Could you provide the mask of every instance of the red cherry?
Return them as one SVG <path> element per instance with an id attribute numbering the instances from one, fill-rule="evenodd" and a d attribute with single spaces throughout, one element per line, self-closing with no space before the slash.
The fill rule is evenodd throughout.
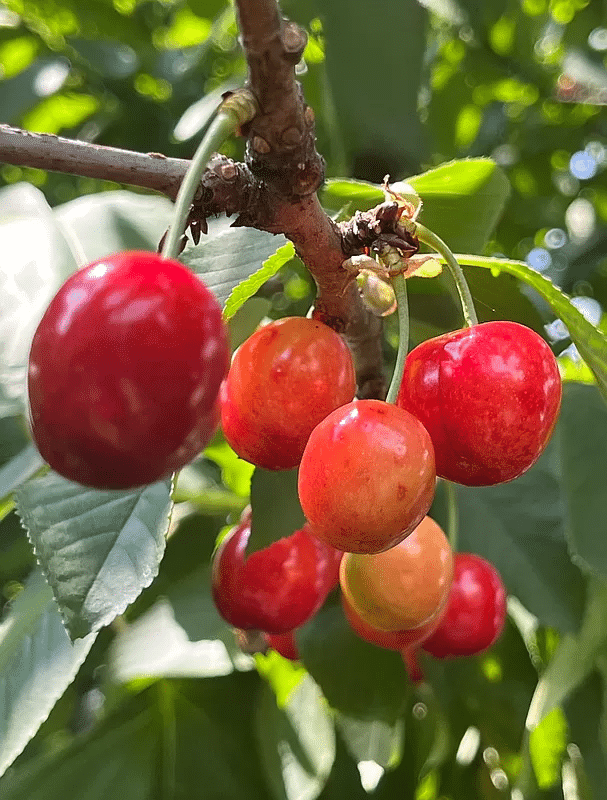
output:
<path id="1" fill-rule="evenodd" d="M 476 554 L 458 553 L 455 557 L 454 577 L 445 613 L 435 632 L 422 644 L 422 648 L 438 658 L 444 658 L 452 656 L 469 656 L 480 652 L 491 646 L 499 636 L 503 628 L 506 615 L 506 592 L 500 576 L 494 566 Z"/>
<path id="2" fill-rule="evenodd" d="M 299 652 L 295 641 L 294 630 L 283 634 L 267 634 L 266 636 L 269 646 L 285 658 L 289 660 L 296 661 L 300 660 Z"/>
<path id="3" fill-rule="evenodd" d="M 226 439 L 238 455 L 256 465 L 273 470 L 294 468 L 299 464 L 308 438 L 314 427 L 336 408 L 352 400 L 355 392 L 355 374 L 350 351 L 337 333 L 319 321 L 298 317 L 279 319 L 259 329 L 237 350 L 221 393 L 223 430 Z"/>
<path id="4" fill-rule="evenodd" d="M 370 555 L 346 553 L 340 566 L 340 583 L 343 594 L 347 602 L 366 624 L 385 632 L 393 633 L 429 625 L 441 615 L 446 604 L 453 575 L 453 553 L 444 532 L 431 517 L 426 517 L 406 539 L 387 551 Z"/>
<path id="5" fill-rule="evenodd" d="M 437 627 L 440 621 L 440 616 L 433 618 L 430 622 L 413 629 L 407 629 L 391 632 L 380 630 L 365 622 L 348 602 L 344 595 L 342 595 L 342 604 L 345 616 L 350 626 L 358 636 L 371 643 L 382 648 L 400 651 L 414 647 L 429 637 Z"/>
<path id="6" fill-rule="evenodd" d="M 482 324 L 427 340 L 409 353 L 396 404 L 415 415 L 427 428 L 435 448 L 437 475 L 467 485 L 491 485 L 511 480 L 521 475 L 538 459 L 547 444 L 556 421 L 561 401 L 561 380 L 556 360 L 546 342 L 532 330 L 515 322 L 497 321 Z"/>
<path id="7" fill-rule="evenodd" d="M 375 400 L 361 400 L 343 406 L 332 413 L 315 428 L 310 437 L 300 465 L 298 484 L 300 503 L 315 536 L 339 550 L 358 553 L 374 553 L 388 549 L 403 539 L 422 521 L 432 502 L 435 486 L 434 454 L 429 435 L 419 421 L 409 413 L 390 404 Z"/>
<path id="8" fill-rule="evenodd" d="M 122 489 L 148 484 L 173 472 L 192 460 L 212 437 L 218 420 L 217 395 L 228 364 L 227 338 L 218 303 L 206 286 L 182 264 L 148 252 L 124 252 L 101 259 L 73 274 L 60 289 L 44 315 L 35 334 L 30 354 L 28 380 L 32 434 L 43 458 L 63 477 L 95 488 Z"/>
<path id="9" fill-rule="evenodd" d="M 329 575 L 334 572 L 333 556 L 324 545 L 312 536 L 307 526 L 259 551 L 245 558 L 245 550 L 251 531 L 251 517 L 249 513 L 224 539 L 214 555 L 212 573 L 212 590 L 216 606 L 223 617 L 233 626 L 242 629 L 256 629 L 275 634 L 287 633 L 305 623 L 322 605 L 329 590 Z"/>

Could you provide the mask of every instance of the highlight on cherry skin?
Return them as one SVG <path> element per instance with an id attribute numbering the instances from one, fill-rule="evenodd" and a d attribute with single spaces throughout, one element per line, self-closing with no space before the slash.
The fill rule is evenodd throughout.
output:
<path id="1" fill-rule="evenodd" d="M 386 551 L 370 555 L 346 553 L 342 560 L 340 570 L 340 583 L 345 601 L 365 624 L 382 632 L 393 633 L 429 625 L 441 615 L 446 604 L 453 576 L 453 555 L 451 547 L 443 531 L 435 521 L 426 516 L 410 535 L 394 547 Z"/>
<path id="2" fill-rule="evenodd" d="M 422 643 L 422 649 L 439 658 L 474 655 L 488 648 L 499 638 L 504 626 L 507 608 L 506 603 L 506 591 L 500 575 L 492 564 L 476 554 L 464 553 L 457 553 L 455 557 L 453 581 L 444 614 L 434 633 Z"/>
<path id="3" fill-rule="evenodd" d="M 108 256 L 86 266 L 68 278 L 52 300 L 35 333 L 29 357 L 28 386 L 32 435 L 43 458 L 63 477 L 98 489 L 125 489 L 145 485 L 165 477 L 191 461 L 208 444 L 218 425 L 218 392 L 229 362 L 228 338 L 218 302 L 204 284 L 185 266 L 154 253 L 131 251 Z"/>
<path id="4" fill-rule="evenodd" d="M 412 414 L 391 404 L 376 400 L 360 400 L 345 405 L 332 412 L 312 430 L 299 467 L 298 490 L 302 509 L 315 536 L 335 548 L 351 553 L 376 553 L 392 547 L 407 536 L 423 519 L 431 505 L 435 489 L 435 472 L 433 448 L 429 435 L 423 426 Z"/>
<path id="5" fill-rule="evenodd" d="M 322 322 L 300 317 L 287 317 L 262 326 L 236 351 L 227 377 L 221 389 L 222 428 L 226 439 L 238 455 L 256 465 L 271 470 L 290 469 L 298 466 L 310 434 L 316 425 L 335 409 L 353 399 L 356 389 L 354 368 L 350 351 L 340 336 Z"/>
<path id="6" fill-rule="evenodd" d="M 245 551 L 251 531 L 251 516 L 249 511 L 234 529 L 226 535 L 214 555 L 212 569 L 212 592 L 216 607 L 225 620 L 235 627 L 245 630 L 255 629 L 272 634 L 286 633 L 304 624 L 320 607 L 334 584 L 336 571 L 334 551 L 312 536 L 307 526 L 246 557 Z"/>
<path id="7" fill-rule="evenodd" d="M 539 458 L 551 436 L 560 408 L 562 385 L 557 363 L 548 345 L 537 333 L 525 326 L 509 321 L 495 321 L 448 333 L 423 342 L 408 354 L 401 385 L 396 403 L 416 416 L 428 430 L 435 449 L 436 467 L 438 476 L 466 485 L 492 485 L 511 480 L 521 475 Z"/>

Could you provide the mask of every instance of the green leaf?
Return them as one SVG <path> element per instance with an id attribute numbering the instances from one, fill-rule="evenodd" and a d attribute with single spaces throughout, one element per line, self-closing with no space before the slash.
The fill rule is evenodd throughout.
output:
<path id="1" fill-rule="evenodd" d="M 379 720 L 393 725 L 404 710 L 408 689 L 406 673 L 400 653 L 375 647 L 360 638 L 352 631 L 345 618 L 338 598 L 332 597 L 311 621 L 297 631 L 296 638 L 302 662 L 322 690 L 329 703 L 333 708 L 350 717 L 362 720 Z"/>
<path id="2" fill-rule="evenodd" d="M 491 235 L 501 215 L 510 192 L 510 184 L 502 169 L 489 159 L 483 157 L 450 162 L 416 176 L 406 179 L 421 196 L 423 204 L 419 219 L 424 225 L 442 238 L 452 250 L 467 250 L 480 253 Z"/>
<path id="3" fill-rule="evenodd" d="M 266 685 L 262 688 L 256 716 L 255 725 L 261 761 L 273 796 L 276 800 L 314 800 L 321 792 L 328 778 L 335 756 L 335 735 L 333 723 L 318 687 L 309 675 L 305 676 L 291 692 L 285 706 L 278 707 L 273 691 Z"/>
<path id="4" fill-rule="evenodd" d="M 572 339 L 583 358 L 593 372 L 602 395 L 607 403 L 607 336 L 586 320 L 566 295 L 559 290 L 551 281 L 522 262 L 490 257 L 485 258 L 466 254 L 455 256 L 460 263 L 488 268 L 498 273 L 502 270 L 519 278 L 538 292 L 551 307 L 555 314 L 561 319 L 568 329 Z"/>
<path id="5" fill-rule="evenodd" d="M 119 632 L 113 642 L 108 658 L 109 673 L 114 681 L 123 683 L 142 678 L 147 680 L 165 678 L 206 678 L 227 675 L 235 670 L 244 671 L 254 668 L 253 661 L 239 650 L 233 631 L 218 615 L 210 595 L 210 570 L 205 566 L 172 590 L 170 599 L 161 598 L 147 611 Z M 188 629 L 186 618 L 195 619 L 196 639 L 192 641 Z"/>
<path id="6" fill-rule="evenodd" d="M 2 300 L 2 312 L 0 316 L 0 415 L 22 413 L 24 403 L 26 366 L 31 342 L 38 323 L 56 291 L 68 275 L 76 269 L 76 261 L 60 227 L 42 193 L 29 184 L 18 184 L 0 190 L 0 249 L 3 255 L 3 267 L 0 271 L 0 296 Z"/>
<path id="7" fill-rule="evenodd" d="M 407 165 L 421 163 L 428 155 L 427 142 L 417 115 L 411 111 L 416 108 L 424 68 L 427 15 L 427 10 L 417 3 L 408 3 L 405 11 L 400 0 L 383 0 L 381 14 L 354 13 L 349 0 L 333 0 L 329 3 L 316 0 L 317 15 L 323 21 L 323 36 L 327 39 L 326 66 L 330 85 L 329 92 L 335 106 L 339 126 L 350 158 L 364 159 L 371 169 L 393 170 L 403 171 Z"/>
<path id="8" fill-rule="evenodd" d="M 51 590 L 40 573 L 34 572 L 16 599 L 10 611 L 0 626 L 0 738 L 0 775 L 4 773 L 46 719 L 55 704 L 75 677 L 95 639 L 94 633 L 74 644 L 70 642 L 54 603 Z"/>
<path id="9" fill-rule="evenodd" d="M 28 531 L 38 559 L 52 589 L 69 633 L 75 639 L 108 624 L 130 604 L 155 577 L 163 554 L 171 505 L 169 481 L 156 483 L 135 491 L 95 491 L 67 481 L 53 472 L 44 477 L 29 481 L 18 490 L 16 497 L 17 509 Z"/>
<path id="10" fill-rule="evenodd" d="M 569 740 L 579 748 L 583 762 L 584 781 L 591 784 L 594 794 L 581 795 L 581 800 L 585 797 L 601 798 L 607 783 L 607 753 L 605 747 L 605 688 L 604 669 L 600 673 L 595 670 L 589 676 L 569 697 L 564 703 L 563 708 L 567 718 L 570 733 Z M 569 750 L 570 758 L 573 753 Z M 601 654 L 600 662 L 604 658 Z"/>
<path id="11" fill-rule="evenodd" d="M 580 623 L 584 602 L 584 580 L 580 571 L 571 561 L 565 534 L 564 522 L 566 509 L 556 436 L 553 438 L 542 457 L 532 468 L 515 481 L 495 486 L 476 488 L 459 486 L 455 488 L 459 509 L 459 546 L 462 551 L 477 553 L 492 562 L 501 574 L 509 592 L 517 597 L 543 624 L 564 631 L 575 631 Z M 446 523 L 443 488 L 439 486 L 436 503 L 430 513 Z"/>
<path id="12" fill-rule="evenodd" d="M 85 195 L 54 208 L 55 218 L 69 237 L 82 265 L 114 253 L 126 250 L 137 250 L 156 251 L 159 241 L 172 220 L 173 204 L 165 198 L 157 196 L 147 196 L 124 190 Z"/>
<path id="13" fill-rule="evenodd" d="M 419 221 L 440 236 L 452 250 L 481 251 L 492 233 L 501 215 L 510 191 L 510 185 L 503 171 L 491 160 L 484 157 L 450 162 L 405 180 L 422 197 L 423 205 Z M 384 201 L 384 193 L 380 186 L 359 181 L 339 179 L 327 182 L 323 196 L 323 202 L 329 209 L 338 210 L 349 203 L 352 210 L 366 210 Z M 393 188 L 398 192 L 400 183 L 394 183 Z"/>
<path id="14" fill-rule="evenodd" d="M 607 483 L 604 478 L 607 473 L 607 408 L 595 387 L 581 384 L 569 384 L 564 387 L 564 396 L 557 433 L 563 481 L 563 492 L 566 502 L 566 528 L 567 540 L 578 564 L 607 579 L 607 540 L 605 533 L 607 514 Z"/>
<path id="15" fill-rule="evenodd" d="M 553 656 L 538 683 L 527 715 L 526 726 L 531 732 L 554 709 L 561 705 L 566 698 L 581 684 L 592 671 L 597 656 L 605 646 L 607 639 L 607 584 L 596 579 L 590 579 L 587 605 L 582 625 L 577 635 L 567 634 L 561 639 Z"/>
<path id="16" fill-rule="evenodd" d="M 67 796 L 85 800 L 105 800 L 118 797 L 122 800 L 217 798 L 224 800 L 268 800 L 268 790 L 259 763 L 253 726 L 253 711 L 261 683 L 255 672 L 242 675 L 196 681 L 163 681 L 127 700 L 118 711 L 110 715 L 88 735 L 76 738 L 71 745 L 40 758 L 7 776 L 0 786 L 2 800 L 64 800 Z"/>
<path id="17" fill-rule="evenodd" d="M 565 754 L 567 743 L 567 721 L 561 709 L 557 707 L 544 717 L 542 721 L 530 732 L 529 746 L 531 761 L 539 788 L 544 790 L 553 787 L 559 780 L 561 776 L 561 765 Z"/>
<path id="18" fill-rule="evenodd" d="M 295 256 L 295 249 L 291 241 L 276 250 L 274 254 L 265 260 L 260 268 L 234 288 L 227 299 L 223 311 L 223 316 L 225 320 L 231 319 L 247 300 L 255 294 L 262 285 L 290 260 Z"/>
<path id="19" fill-rule="evenodd" d="M 23 450 L 0 468 L 0 497 L 4 497 L 24 483 L 28 479 L 34 475 L 45 464 L 33 444 L 23 449 Z"/>
<path id="20" fill-rule="evenodd" d="M 146 694 L 141 694 L 127 703 L 121 711 L 107 719 L 91 736 L 78 740 L 64 751 L 37 760 L 12 774 L 8 775 L 0 786 L 0 793 L 4 800 L 64 800 L 67 796 L 82 800 L 105 800 L 116 797 L 126 800 L 149 800 L 152 796 L 160 731 L 156 720 L 157 712 L 146 704 Z"/>
<path id="21" fill-rule="evenodd" d="M 398 719 L 393 724 L 380 720 L 365 720 L 355 719 L 339 713 L 335 716 L 338 729 L 352 756 L 357 762 L 364 761 L 373 761 L 385 768 L 393 766 L 400 761 L 404 740 L 404 728 L 402 719 Z"/>
<path id="22" fill-rule="evenodd" d="M 290 535 L 304 526 L 306 520 L 300 505 L 297 488 L 298 470 L 269 471 L 258 467 L 253 473 L 251 481 L 251 499 L 252 517 L 251 532 L 247 546 L 247 553 L 250 554 L 266 547 L 279 539 Z"/>
<path id="23" fill-rule="evenodd" d="M 225 224 L 213 238 L 205 237 L 198 246 L 186 249 L 179 259 L 200 276 L 223 306 L 232 292 L 240 283 L 259 270 L 261 265 L 286 244 L 285 236 L 273 236 L 268 233 L 251 228 L 226 228 Z"/>

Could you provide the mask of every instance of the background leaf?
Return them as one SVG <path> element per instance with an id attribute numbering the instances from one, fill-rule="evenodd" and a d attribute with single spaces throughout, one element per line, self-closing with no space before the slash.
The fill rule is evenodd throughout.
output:
<path id="1" fill-rule="evenodd" d="M 51 586 L 67 628 L 73 638 L 78 638 L 107 624 L 125 609 L 155 577 L 164 548 L 170 510 L 170 482 L 159 482 L 135 491 L 104 491 L 88 490 L 51 473 L 46 476 L 28 482 L 19 489 L 16 499 L 19 513 L 28 531 L 38 559 Z"/>
<path id="2" fill-rule="evenodd" d="M 320 794 L 331 770 L 335 754 L 335 737 L 334 726 L 320 692 L 313 680 L 307 674 L 291 692 L 285 704 L 279 708 L 273 691 L 265 685 L 262 689 L 256 715 L 256 728 L 261 761 L 267 775 L 274 800 L 313 800 Z"/>
<path id="3" fill-rule="evenodd" d="M 400 653 L 375 647 L 360 638 L 352 631 L 345 618 L 338 598 L 332 597 L 312 620 L 297 631 L 296 638 L 302 662 L 319 686 L 331 706 L 349 717 L 362 720 L 379 720 L 393 725 L 404 709 L 408 690 L 407 678 Z M 356 664 L 356 669 L 349 669 L 347 665 Z M 345 666 L 336 669 L 336 664 Z"/>
<path id="4" fill-rule="evenodd" d="M 37 572 L 32 575 L 14 603 L 10 612 L 0 626 L 0 776 L 4 773 L 46 719 L 54 705 L 74 678 L 95 640 L 94 633 L 72 645 L 55 606 L 50 588 L 41 575 Z"/>
<path id="5" fill-rule="evenodd" d="M 252 513 L 251 532 L 247 545 L 247 553 L 249 554 L 268 546 L 278 539 L 289 536 L 305 524 L 306 520 L 300 505 L 297 488 L 298 470 L 269 471 L 258 467 L 253 472 L 251 483 L 251 503 Z"/>

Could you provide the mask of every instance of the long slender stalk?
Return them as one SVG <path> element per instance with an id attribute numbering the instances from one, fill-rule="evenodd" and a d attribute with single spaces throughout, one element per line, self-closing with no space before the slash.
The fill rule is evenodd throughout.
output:
<path id="1" fill-rule="evenodd" d="M 164 243 L 162 254 L 165 258 L 174 258 L 178 255 L 180 239 L 183 234 L 193 199 L 203 173 L 211 157 L 228 136 L 235 132 L 243 124 L 251 120 L 257 111 L 256 103 L 251 93 L 246 90 L 242 90 L 226 99 L 207 130 L 192 160 L 189 168 L 180 186 L 176 199 L 172 223 Z"/>
<path id="2" fill-rule="evenodd" d="M 399 391 L 402 379 L 408 349 L 409 337 L 409 314 L 406 281 L 402 274 L 398 274 L 392 280 L 392 284 L 397 300 L 397 310 L 399 322 L 399 341 L 396 362 L 390 386 L 387 394 L 386 401 L 390 403 L 394 403 Z"/>
<path id="3" fill-rule="evenodd" d="M 444 258 L 447 266 L 450 271 L 456 285 L 459 296 L 461 301 L 464 318 L 467 326 L 472 326 L 478 324 L 478 320 L 474 306 L 473 300 L 465 277 L 461 268 L 447 244 L 439 237 L 420 223 L 416 223 L 416 234 L 419 240 L 432 248 Z"/>
<path id="4" fill-rule="evenodd" d="M 451 481 L 445 480 L 444 483 L 447 499 L 447 535 L 453 552 L 457 553 L 459 528 L 459 515 L 457 499 L 456 487 Z"/>

